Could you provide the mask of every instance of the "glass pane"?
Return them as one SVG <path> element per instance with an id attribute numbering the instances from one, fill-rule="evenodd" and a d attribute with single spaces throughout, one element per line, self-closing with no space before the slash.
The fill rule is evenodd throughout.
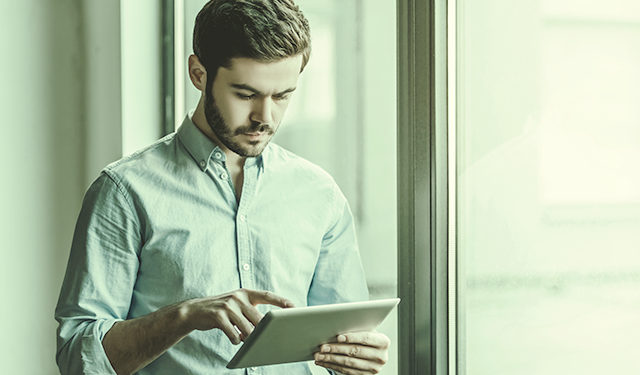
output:
<path id="1" fill-rule="evenodd" d="M 311 60 L 300 77 L 297 88 L 274 142 L 322 167 L 333 176 L 348 200 L 355 216 L 360 250 L 370 292 L 370 299 L 392 298 L 396 296 L 396 94 L 396 39 L 395 0 L 364 1 L 360 0 L 296 0 L 310 22 L 313 47 Z M 382 375 L 397 375 L 397 318 L 394 311 L 378 330 L 389 336 L 392 342 L 389 361 L 383 370 Z M 185 47 L 191 54 L 191 35 L 195 16 L 206 0 L 184 0 Z M 200 94 L 185 77 L 185 106 L 188 110 L 196 105 Z M 315 373 L 327 374 L 325 370 L 311 365 Z"/>
<path id="2" fill-rule="evenodd" d="M 637 374 L 640 343 L 640 3 L 636 1 L 508 0 L 458 1 L 457 131 L 458 163 L 458 366 L 460 374 Z"/>

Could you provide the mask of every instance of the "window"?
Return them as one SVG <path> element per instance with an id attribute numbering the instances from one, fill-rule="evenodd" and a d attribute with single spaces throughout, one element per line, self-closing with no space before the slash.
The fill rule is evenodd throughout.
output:
<path id="1" fill-rule="evenodd" d="M 459 374 L 566 374 L 633 373 L 637 367 L 635 355 L 640 347 L 640 252 L 640 106 L 640 7 L 634 2 L 529 1 L 513 2 L 498 0 L 479 2 L 458 0 L 457 158 L 458 315 Z"/>
<path id="2" fill-rule="evenodd" d="M 400 296 L 404 298 L 400 311 L 400 373 L 465 374 L 559 374 L 634 373 L 634 356 L 640 348 L 640 254 L 637 250 L 640 237 L 640 88 L 640 8 L 635 2 L 557 1 L 414 1 L 399 2 L 399 267 Z"/>

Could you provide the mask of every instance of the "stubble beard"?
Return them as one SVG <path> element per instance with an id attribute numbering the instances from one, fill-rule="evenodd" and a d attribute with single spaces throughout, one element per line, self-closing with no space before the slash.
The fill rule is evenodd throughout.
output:
<path id="1" fill-rule="evenodd" d="M 267 124 L 261 124 L 257 122 L 253 122 L 249 125 L 239 127 L 234 131 L 231 130 L 222 115 L 209 88 L 207 89 L 205 95 L 204 110 L 206 119 L 211 129 L 219 141 L 227 148 L 242 157 L 256 157 L 261 155 L 275 132 L 274 128 Z M 257 132 L 265 132 L 267 138 L 264 140 L 250 141 L 246 142 L 248 146 L 244 145 L 234 140 L 234 137 L 246 133 L 255 133 Z"/>

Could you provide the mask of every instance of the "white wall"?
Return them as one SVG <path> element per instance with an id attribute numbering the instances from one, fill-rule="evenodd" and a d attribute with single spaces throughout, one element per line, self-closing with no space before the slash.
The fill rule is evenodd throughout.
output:
<path id="1" fill-rule="evenodd" d="M 161 30 L 161 15 L 160 2 L 156 0 L 138 0 L 134 1 L 122 1 L 120 10 L 121 50 L 122 134 L 123 154 L 126 155 L 148 145 L 158 139 L 161 135 L 161 114 L 160 103 L 162 99 L 161 88 L 161 44 L 159 43 Z M 180 113 L 175 115 L 182 121 L 184 115 Z"/>
<path id="2" fill-rule="evenodd" d="M 119 44 L 119 1 L 45 0 L 0 1 L 0 111 L 2 118 L 3 145 L 0 149 L 2 164 L 2 183 L 0 187 L 0 255 L 0 284 L 2 299 L 0 314 L 0 374 L 58 374 L 55 362 L 55 322 L 53 313 L 65 267 L 74 225 L 84 191 L 101 167 L 121 155 L 120 129 Z"/>

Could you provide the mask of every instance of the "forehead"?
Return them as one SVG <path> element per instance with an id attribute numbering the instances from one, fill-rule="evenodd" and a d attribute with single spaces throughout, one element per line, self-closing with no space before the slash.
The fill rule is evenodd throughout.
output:
<path id="1" fill-rule="evenodd" d="M 226 85 L 245 85 L 250 86 L 265 93 L 273 93 L 296 87 L 298 78 L 300 74 L 302 59 L 302 55 L 298 55 L 273 62 L 265 63 L 248 58 L 232 58 L 229 68 L 220 67 L 215 80 Z"/>

